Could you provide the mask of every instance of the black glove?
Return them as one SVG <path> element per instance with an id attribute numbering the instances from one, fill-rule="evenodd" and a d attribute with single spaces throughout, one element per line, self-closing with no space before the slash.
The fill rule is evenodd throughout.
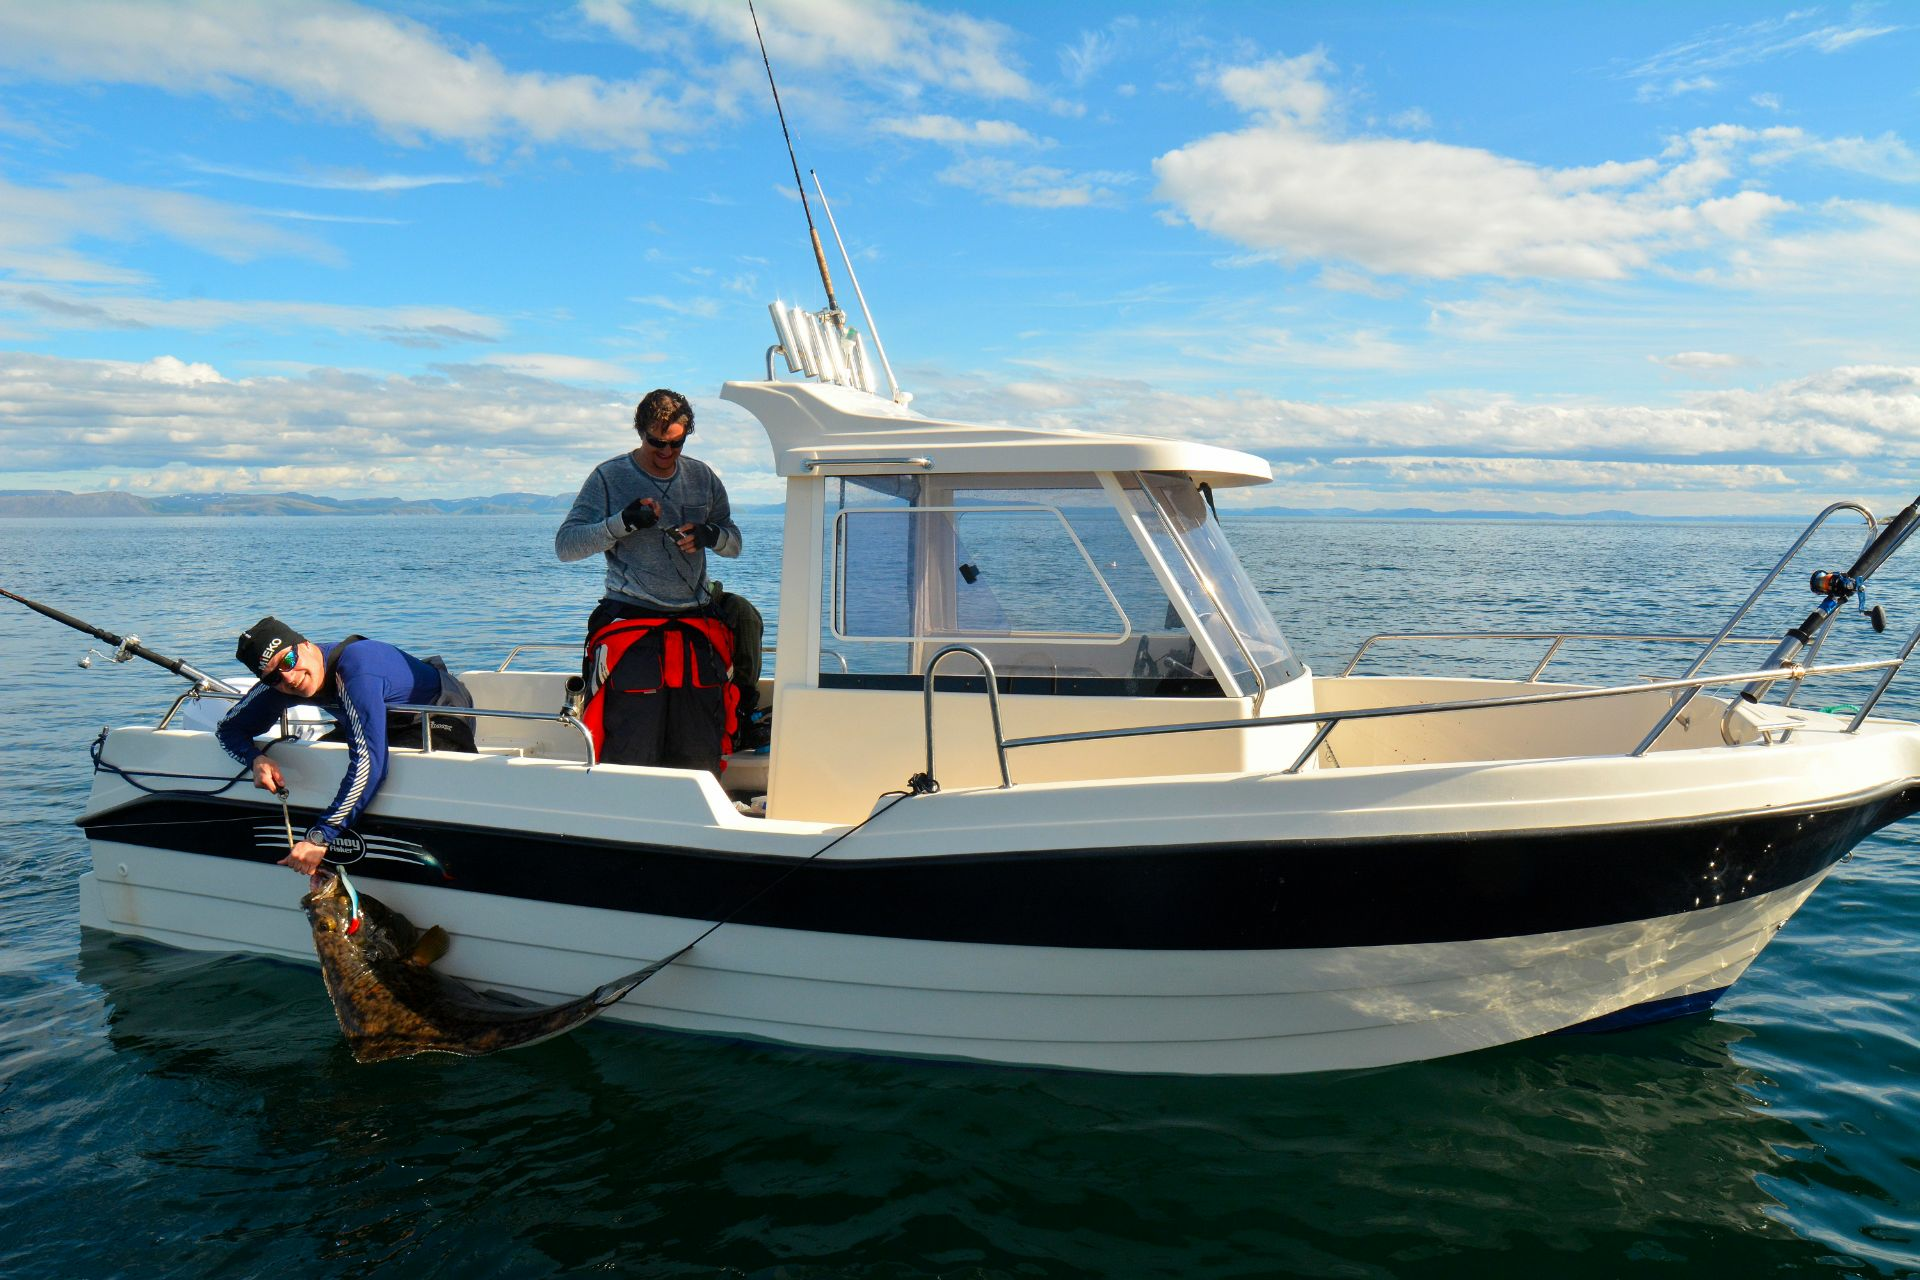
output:
<path id="1" fill-rule="evenodd" d="M 636 499 L 623 508 L 621 516 L 628 532 L 651 528 L 657 523 L 659 516 L 654 507 L 649 505 L 647 499 Z"/>
<path id="2" fill-rule="evenodd" d="M 716 545 L 721 535 L 720 527 L 712 521 L 691 526 L 689 533 L 698 548 L 709 549 Z"/>

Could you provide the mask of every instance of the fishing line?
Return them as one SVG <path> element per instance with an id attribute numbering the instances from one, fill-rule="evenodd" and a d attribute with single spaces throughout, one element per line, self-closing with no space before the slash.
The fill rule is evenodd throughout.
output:
<path id="1" fill-rule="evenodd" d="M 138 828 L 143 829 L 151 827 L 185 825 L 199 826 L 246 822 L 251 823 L 257 822 L 257 816 L 244 816 L 229 818 L 213 818 L 166 821 L 146 821 L 134 823 L 110 823 L 88 822 L 84 828 L 88 831 Z M 198 795 L 207 793 L 191 792 L 180 792 L 172 794 Z"/>
<path id="2" fill-rule="evenodd" d="M 894 797 L 886 806 L 874 810 L 868 817 L 839 835 L 820 849 L 787 869 L 778 877 L 755 892 L 697 937 L 664 959 L 655 963 L 634 983 L 636 987 L 674 962 L 768 893 L 782 884 L 802 867 L 829 851 L 842 841 L 859 831 L 900 802 L 917 793 L 913 791 L 889 791 L 881 795 Z"/>

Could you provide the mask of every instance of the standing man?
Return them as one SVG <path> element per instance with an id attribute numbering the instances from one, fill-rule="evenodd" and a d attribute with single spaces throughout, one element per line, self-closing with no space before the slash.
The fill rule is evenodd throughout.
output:
<path id="1" fill-rule="evenodd" d="M 326 651 L 271 615 L 239 635 L 235 658 L 260 679 L 215 727 L 219 744 L 240 763 L 252 769 L 255 787 L 278 793 L 285 785 L 281 770 L 253 740 L 296 703 L 318 705 L 334 714 L 339 725 L 327 740 L 344 739 L 348 748 L 346 773 L 332 801 L 281 863 L 307 875 L 315 871 L 333 842 L 351 827 L 380 789 L 387 770 L 390 733 L 388 708 L 397 704 L 473 707 L 471 695 L 438 657 L 423 660 L 383 642 L 352 635 Z M 434 716 L 435 746 L 468 753 L 477 750 L 469 718 Z M 392 745 L 418 745 L 418 716 L 394 712 L 402 722 L 391 736 Z"/>
<path id="2" fill-rule="evenodd" d="M 700 648 L 705 642 L 696 633 L 706 621 L 717 621 L 732 634 L 722 666 L 731 665 L 742 719 L 758 698 L 761 615 L 743 598 L 714 590 L 707 576 L 707 552 L 730 559 L 741 554 L 741 533 L 732 521 L 728 497 L 721 480 L 708 465 L 683 453 L 695 420 L 687 397 L 669 389 L 656 389 L 641 399 L 633 416 L 640 446 L 601 463 L 587 478 L 555 537 L 555 553 L 563 563 L 600 553 L 606 557 L 605 593 L 587 622 L 589 691 L 604 683 L 610 671 L 593 669 L 595 637 L 613 622 L 659 620 L 661 634 L 648 639 L 635 660 L 658 649 L 657 675 L 619 681 L 646 693 L 667 688 L 691 690 L 702 682 L 697 663 L 674 658 L 684 652 L 678 645 Z M 724 751 L 725 719 L 711 711 L 689 712 L 690 698 L 664 699 L 638 736 L 623 733 L 620 748 L 607 758 L 615 762 L 709 767 L 717 770 Z M 665 702 L 677 700 L 681 711 L 665 710 Z"/>

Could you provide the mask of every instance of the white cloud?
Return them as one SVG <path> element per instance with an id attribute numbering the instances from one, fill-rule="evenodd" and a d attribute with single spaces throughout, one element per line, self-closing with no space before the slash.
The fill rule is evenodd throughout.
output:
<path id="1" fill-rule="evenodd" d="M 313 328 L 363 335 L 415 348 L 436 348 L 458 343 L 493 342 L 504 336 L 507 327 L 500 320 L 457 308 L 418 306 L 383 307 L 273 300 L 163 299 L 127 295 L 0 287 L 0 313 L 9 310 L 50 327 L 76 329 L 165 329 L 201 332 L 236 326 L 278 330 Z"/>
<path id="2" fill-rule="evenodd" d="M 1134 175 L 1110 171 L 1076 172 L 1055 167 L 1021 164 L 992 157 L 976 156 L 956 162 L 936 175 L 940 181 L 969 189 L 1005 204 L 1041 208 L 1064 208 L 1114 204 L 1119 198 L 1114 188 L 1134 181 Z"/>
<path id="3" fill-rule="evenodd" d="M 1920 157 L 1901 138 L 1889 132 L 1872 139 L 1861 137 L 1819 138 L 1796 128 L 1767 129 L 1760 136 L 1766 144 L 1753 157 L 1755 163 L 1764 166 L 1804 159 L 1844 170 L 1890 181 L 1909 183 L 1920 182 Z"/>
<path id="4" fill-rule="evenodd" d="M 1683 351 L 1664 356 L 1648 356 L 1650 361 L 1673 370 L 1692 373 L 1713 372 L 1738 368 L 1748 363 L 1741 357 L 1729 354 L 1700 351 Z"/>
<path id="5" fill-rule="evenodd" d="M 1323 269 L 1315 279 L 1315 285 L 1332 291 L 1355 294 L 1384 300 L 1402 296 L 1404 289 L 1385 283 L 1365 274 L 1341 268 L 1332 267 Z"/>
<path id="6" fill-rule="evenodd" d="M 1007 48 L 1014 34 L 998 23 L 897 0 L 765 0 L 756 7 L 770 60 L 781 71 L 830 71 L 835 78 L 855 80 L 909 100 L 932 87 L 987 98 L 1028 99 L 1035 91 Z M 751 54 L 754 72 L 759 73 L 760 56 L 752 18 L 745 4 L 715 4 L 708 0 L 653 0 L 653 10 L 674 12 L 704 26 Z M 636 20 L 631 2 L 595 0 L 583 7 L 586 17 L 640 47 L 654 47 L 665 39 L 653 23 Z"/>
<path id="7" fill-rule="evenodd" d="M 1083 31 L 1077 40 L 1059 50 L 1059 63 L 1063 77 L 1076 89 L 1083 88 L 1098 74 L 1117 59 L 1131 36 L 1138 28 L 1138 19 L 1123 16 L 1102 29 Z"/>
<path id="8" fill-rule="evenodd" d="M 1893 296 L 1907 301 L 1920 286 L 1920 211 L 1877 203 L 1833 200 L 1820 207 L 1822 223 L 1810 229 L 1733 249 L 1723 272 L 1710 277 L 1752 289 L 1768 289 L 1829 296 L 1838 293 Z"/>
<path id="9" fill-rule="evenodd" d="M 1746 492 L 1759 489 L 1784 488 L 1796 482 L 1786 469 L 1776 466 L 1741 464 L 1681 464 L 1542 458 L 1375 457 L 1339 459 L 1335 465 L 1354 470 L 1375 470 L 1393 483 L 1421 489 L 1498 488 L 1519 490 L 1662 491 L 1714 489 Z"/>
<path id="10" fill-rule="evenodd" d="M 302 489 L 346 496 L 399 489 L 409 496 L 458 496 L 513 489 L 569 493 L 594 464 L 630 443 L 631 404 L 625 398 L 503 369 L 452 365 L 431 376 L 385 377 L 318 368 L 299 376 L 227 378 L 207 364 L 164 355 L 143 363 L 67 359 L 0 351 L 0 436 L 9 487 L 34 487 L 33 476 L 85 477 L 89 488 L 128 483 L 142 475 L 167 475 L 172 488 Z"/>
<path id="11" fill-rule="evenodd" d="M 481 363 L 538 378 L 561 382 L 594 382 L 626 385 L 635 382 L 635 372 L 626 366 L 608 361 L 562 354 L 544 353 L 504 353 L 483 357 Z"/>
<path id="12" fill-rule="evenodd" d="M 1042 142 L 1026 129 L 1003 119 L 964 121 L 947 115 L 920 115 L 912 118 L 889 118 L 878 121 L 875 126 L 878 131 L 890 135 L 934 142 L 952 146 L 1037 146 Z"/>
<path id="13" fill-rule="evenodd" d="M 1280 125 L 1311 126 L 1322 122 L 1331 102 L 1333 93 L 1320 77 L 1334 69 L 1322 53 L 1317 51 L 1290 59 L 1275 59 L 1253 66 L 1230 67 L 1217 74 L 1216 87 L 1231 102 L 1252 116 Z"/>
<path id="14" fill-rule="evenodd" d="M 1497 393 L 1457 394 L 1414 401 L 1329 402 L 1287 399 L 1250 392 L 1219 394 L 1177 392 L 1135 379 L 1028 377 L 1018 404 L 1010 406 L 987 380 L 915 375 L 928 411 L 989 420 L 1013 415 L 1030 425 L 1143 431 L 1244 448 L 1276 458 L 1334 459 L 1427 454 L 1442 450 L 1453 457 L 1713 463 L 1717 457 L 1739 457 L 1739 465 L 1795 467 L 1873 457 L 1883 464 L 1878 478 L 1901 486 L 1920 476 L 1920 366 L 1845 366 L 1759 388 L 1690 393 L 1674 404 L 1611 403 L 1595 401 L 1528 401 Z"/>
<path id="15" fill-rule="evenodd" d="M 1627 72 L 1629 78 L 1657 81 L 1683 79 L 1712 71 L 1756 64 L 1807 50 L 1830 54 L 1903 29 L 1894 25 L 1872 25 L 1856 21 L 1844 24 L 1820 22 L 1822 9 L 1808 8 L 1742 25 L 1724 24 L 1703 31 L 1654 54 Z"/>
<path id="16" fill-rule="evenodd" d="M 484 46 L 457 47 L 421 22 L 338 0 L 282 0 L 236 5 L 209 0 L 65 0 L 59 5 L 15 4 L 0 6 L 0 65 L 22 78 L 145 85 L 175 93 L 240 98 L 262 90 L 327 115 L 368 122 L 402 141 L 428 136 L 482 148 L 504 142 L 567 143 L 650 159 L 657 134 L 688 131 L 697 119 L 665 91 L 637 81 L 609 81 L 590 76 L 508 71 Z"/>
<path id="17" fill-rule="evenodd" d="M 327 169 L 293 173 L 223 164 L 183 156 L 182 163 L 192 171 L 266 184 L 293 186 L 306 189 L 375 192 L 407 191 L 436 186 L 474 183 L 483 180 L 478 174 L 376 174 L 357 169 Z"/>
<path id="18" fill-rule="evenodd" d="M 1763 92 L 1751 95 L 1750 100 L 1752 104 L 1766 110 L 1777 112 L 1782 109 L 1783 103 L 1779 93 Z"/>
<path id="19" fill-rule="evenodd" d="M 0 106 L 0 135 L 9 135 L 41 143 L 51 142 L 51 137 L 43 129 L 20 119 L 4 108 Z"/>
<path id="20" fill-rule="evenodd" d="M 1920 366 L 1859 366 L 1756 388 L 1692 394 L 1673 404 L 1528 402 L 1491 394 L 1337 404 L 1240 393 L 1195 396 L 1135 380 L 1062 378 L 1041 372 L 1012 381 L 914 373 L 928 412 L 984 420 L 1013 416 L 1030 425 L 1134 430 L 1224 444 L 1265 453 L 1292 474 L 1285 489 L 1256 496 L 1301 506 L 1462 498 L 1467 490 L 1497 496 L 1500 505 L 1558 510 L 1554 493 L 1578 492 L 1577 509 L 1623 505 L 1654 512 L 1807 508 L 1833 495 L 1904 500 L 1920 480 Z M 519 369 L 481 365 L 442 366 L 433 375 L 394 378 L 319 367 L 297 376 L 233 377 L 204 362 L 165 354 L 140 363 L 78 360 L 0 351 L 0 456 L 6 457 L 5 487 L 126 487 L 141 479 L 154 490 L 301 490 L 346 495 L 458 496 L 502 491 L 571 492 L 592 465 L 630 445 L 632 379 L 621 392 L 585 388 L 541 374 L 597 376 L 615 367 L 557 356 L 507 356 Z M 777 496 L 759 429 L 723 404 L 702 404 L 701 456 L 725 468 L 734 495 Z M 1845 468 L 1869 456 L 1876 493 L 1831 494 L 1835 484 L 1857 485 Z"/>
<path id="21" fill-rule="evenodd" d="M 1276 259 L 1382 274 L 1448 279 L 1478 276 L 1613 280 L 1637 275 L 1681 254 L 1703 254 L 1732 263 L 1738 253 L 1768 254 L 1759 241 L 1796 205 L 1743 181 L 1751 169 L 1807 159 L 1899 180 L 1920 180 L 1920 160 L 1898 137 L 1823 139 L 1792 128 L 1704 127 L 1670 139 L 1660 156 L 1565 169 L 1546 168 L 1480 149 L 1416 139 L 1346 135 L 1339 131 L 1330 90 L 1316 79 L 1327 67 L 1319 54 L 1220 72 L 1215 87 L 1255 117 L 1245 128 L 1201 138 L 1155 160 L 1160 196 L 1197 228 Z M 1820 218 L 1852 219 L 1829 208 L 1802 220 L 1800 235 L 1817 235 Z M 1694 268 L 1700 279 L 1733 278 L 1739 270 Z"/>
<path id="22" fill-rule="evenodd" d="M 673 314 L 703 319 L 711 319 L 721 314 L 723 307 L 721 302 L 710 297 L 688 296 L 649 295 L 631 297 L 629 301 L 648 307 L 666 311 Z M 735 292 L 741 292 L 737 281 L 724 286 Z"/>
<path id="23" fill-rule="evenodd" d="M 212 384 L 224 384 L 227 380 L 212 366 L 202 362 L 187 363 L 171 355 L 162 355 L 129 370 L 129 377 L 174 386 L 202 386 Z"/>
<path id="24" fill-rule="evenodd" d="M 1689 78 L 1676 79 L 1660 84 L 1649 82 L 1642 84 L 1635 95 L 1639 100 L 1645 102 L 1678 97 L 1692 93 L 1704 93 L 1716 90 L 1720 87 L 1718 82 L 1709 76 L 1701 75 Z"/>
<path id="25" fill-rule="evenodd" d="M 1345 262 L 1370 271 L 1446 278 L 1480 275 L 1618 278 L 1650 261 L 1650 239 L 1684 230 L 1684 211 L 1641 211 L 1595 191 L 1562 192 L 1547 171 L 1483 151 L 1428 142 L 1381 139 L 1334 140 L 1288 126 L 1261 124 L 1236 133 L 1215 135 L 1165 154 L 1154 162 L 1160 194 L 1199 229 L 1288 260 L 1315 259 Z"/>
<path id="26" fill-rule="evenodd" d="M 77 175 L 56 186 L 24 186 L 0 178 L 0 270 L 22 279 L 127 283 L 142 279 L 139 273 L 102 263 L 78 253 L 73 243 L 84 238 L 131 241 L 157 233 L 227 261 L 246 262 L 273 255 L 292 255 L 333 263 L 339 256 L 330 245 L 280 227 L 264 212 L 178 192 L 119 184 Z"/>

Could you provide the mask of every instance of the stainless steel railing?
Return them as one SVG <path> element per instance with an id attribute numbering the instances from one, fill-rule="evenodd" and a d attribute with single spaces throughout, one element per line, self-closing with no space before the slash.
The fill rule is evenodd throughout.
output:
<path id="1" fill-rule="evenodd" d="M 960 644 L 940 651 L 925 670 L 929 777 L 932 773 L 932 673 L 934 664 L 952 650 L 971 651 L 987 672 L 997 758 L 1007 787 L 1006 751 L 1019 748 L 1167 734 L 1313 725 L 1314 735 L 1284 773 L 1296 774 L 1320 749 L 1337 726 L 1350 720 L 1386 718 L 1587 700 L 1669 690 L 1677 696 L 1628 755 L 1635 758 L 1647 753 L 1703 687 L 1760 680 L 1789 683 L 1788 705 L 1809 677 L 1875 671 L 1883 672 L 1871 695 L 1858 707 L 1843 733 L 1856 733 L 1920 642 L 1920 626 L 1916 626 L 1893 659 L 1816 666 L 1818 651 L 1837 614 L 1827 617 L 1801 660 L 1756 672 L 1700 677 L 1696 673 L 1722 644 L 1778 645 L 1777 639 L 1732 636 L 1733 630 L 1822 525 L 1841 511 L 1852 511 L 1865 518 L 1870 546 L 1876 521 L 1870 510 L 1856 503 L 1842 502 L 1823 508 L 1715 636 L 1592 632 L 1379 632 L 1363 641 L 1340 674 L 1350 676 L 1373 645 L 1389 640 L 1548 640 L 1548 649 L 1526 678 L 1526 684 L 1538 681 L 1564 645 L 1571 641 L 1696 644 L 1705 646 L 1681 678 L 1598 688 L 1565 689 L 1533 694 L 1168 725 L 1142 726 L 1006 739 L 1001 732 L 995 680 L 985 655 Z M 1759 734 L 1770 746 L 1775 740 L 1766 725 Z M 1723 738 L 1734 746 L 1723 722 Z M 1729 705 L 1729 721 L 1738 702 Z"/>
<path id="2" fill-rule="evenodd" d="M 961 654 L 973 657 L 983 670 L 1003 790 L 1012 786 L 1006 758 L 1006 742 L 1003 735 L 997 688 L 997 678 L 991 661 L 983 651 L 968 644 L 948 644 L 932 655 L 925 668 L 924 685 L 924 708 L 927 764 L 926 777 L 930 780 L 935 779 L 934 760 L 933 708 L 935 688 L 934 672 L 941 661 L 950 655 Z"/>
<path id="3" fill-rule="evenodd" d="M 1291 715 L 1100 730 L 1000 740 L 1000 750 L 1119 738 L 1268 727 L 1315 725 L 1317 732 L 1283 774 L 1296 774 L 1319 749 L 1336 726 L 1347 721 L 1448 713 L 1485 709 L 1579 701 L 1665 691 L 1690 690 L 1721 684 L 1744 683 L 1771 675 L 1775 680 L 1878 670 L 1897 672 L 1920 639 L 1918 626 L 1897 658 L 1813 667 L 1800 666 L 1599 688 L 1564 689 L 1534 694 L 1401 705 L 1392 707 L 1297 713 Z M 1843 732 L 1857 731 L 1872 703 L 1863 706 Z M 1638 755 L 1646 748 L 1644 744 L 1628 754 Z"/>
<path id="4" fill-rule="evenodd" d="M 1381 642 L 1403 640 L 1543 640 L 1551 642 L 1545 653 L 1524 679 L 1528 682 L 1538 681 L 1564 645 L 1572 641 L 1593 641 L 1701 644 L 1713 648 L 1722 643 L 1771 646 L 1778 642 L 1774 638 L 1688 635 L 1600 632 L 1453 631 L 1449 632 L 1381 632 L 1365 638 L 1340 673 L 1341 677 L 1351 676 L 1370 649 Z M 1684 675 L 1694 675 L 1701 664 L 1697 659 Z"/>
<path id="5" fill-rule="evenodd" d="M 388 710 L 418 715 L 422 725 L 422 751 L 430 754 L 435 752 L 430 715 L 445 715 L 476 719 L 488 718 L 558 723 L 572 728 L 581 735 L 586 753 L 586 765 L 590 769 L 599 763 L 591 734 L 584 724 L 565 711 L 551 713 L 489 708 L 467 708 L 420 704 L 390 704 Z M 196 686 L 177 697 L 155 727 L 165 730 L 184 704 L 190 700 L 211 698 L 237 703 L 245 694 L 200 688 Z M 291 734 L 294 725 L 283 715 L 279 724 L 283 734 Z"/>
<path id="6" fill-rule="evenodd" d="M 506 672 L 512 663 L 524 650 L 557 650 L 570 651 L 577 656 L 581 654 L 583 646 L 580 642 L 565 643 L 557 642 L 532 642 L 516 645 L 510 650 L 496 669 L 497 673 Z"/>

